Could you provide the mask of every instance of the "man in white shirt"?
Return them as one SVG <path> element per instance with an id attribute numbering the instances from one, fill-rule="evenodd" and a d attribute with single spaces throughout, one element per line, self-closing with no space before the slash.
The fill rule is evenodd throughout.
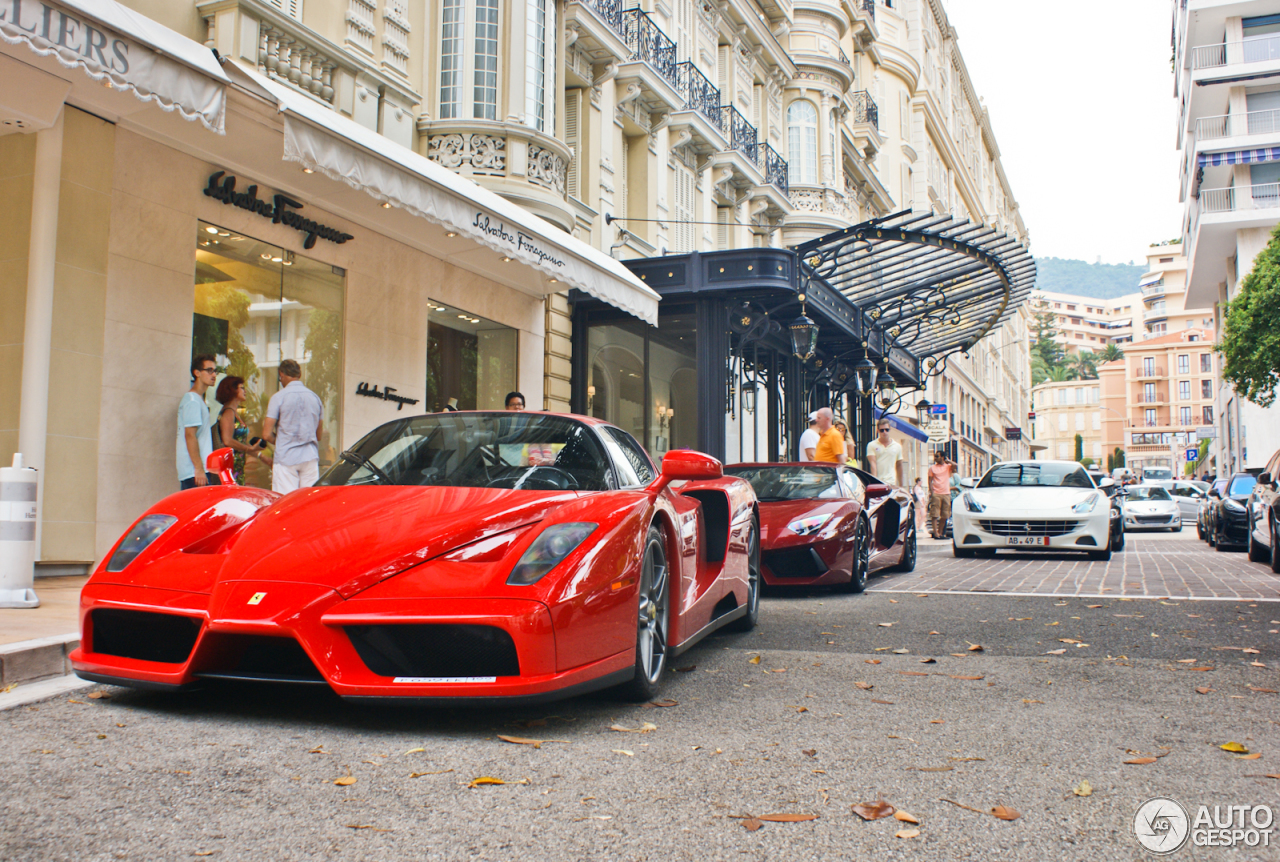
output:
<path id="1" fill-rule="evenodd" d="M 808 414 L 808 429 L 802 433 L 799 443 L 799 461 L 814 461 L 815 451 L 820 438 L 817 428 L 817 411 Z"/>
<path id="2" fill-rule="evenodd" d="M 878 437 L 867 446 L 868 468 L 883 484 L 900 486 L 904 485 L 904 459 L 901 444 L 890 437 L 891 425 L 887 419 L 881 418 L 878 423 Z"/>

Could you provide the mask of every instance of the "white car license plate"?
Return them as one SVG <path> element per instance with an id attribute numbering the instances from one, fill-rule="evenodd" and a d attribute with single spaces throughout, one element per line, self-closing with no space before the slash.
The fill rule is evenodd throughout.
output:
<path id="1" fill-rule="evenodd" d="M 1025 537 L 1007 537 L 1007 544 L 1010 546 L 1046 546 L 1050 544 L 1050 537 L 1040 537 L 1029 536 Z"/>

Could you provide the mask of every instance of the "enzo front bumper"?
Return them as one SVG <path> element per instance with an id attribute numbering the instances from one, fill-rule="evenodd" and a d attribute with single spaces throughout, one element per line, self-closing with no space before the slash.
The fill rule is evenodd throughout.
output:
<path id="1" fill-rule="evenodd" d="M 70 655 L 74 670 L 84 678 L 138 687 L 171 690 L 193 687 L 210 678 L 328 685 L 340 696 L 358 698 L 422 698 L 443 703 L 474 701 L 530 702 L 566 696 L 629 679 L 635 657 L 629 652 L 559 671 L 551 612 L 540 601 L 506 598 L 392 599 L 345 599 L 326 586 L 282 582 L 230 582 L 219 584 L 212 595 L 116 585 L 87 586 L 81 596 L 82 645 Z"/>
<path id="2" fill-rule="evenodd" d="M 962 505 L 953 510 L 953 543 L 961 549 L 1002 549 L 1032 551 L 1090 551 L 1106 549 L 1109 545 L 1111 521 L 1109 508 L 1099 505 L 1092 512 L 1080 515 L 1043 515 L 1021 513 L 1014 515 L 990 512 L 976 513 L 964 510 Z"/>

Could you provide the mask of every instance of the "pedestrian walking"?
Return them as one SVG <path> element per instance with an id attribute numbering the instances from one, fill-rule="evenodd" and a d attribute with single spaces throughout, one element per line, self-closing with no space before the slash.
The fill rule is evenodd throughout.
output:
<path id="1" fill-rule="evenodd" d="M 929 516 L 931 523 L 931 536 L 936 539 L 945 538 L 946 521 L 951 515 L 951 481 L 958 469 L 956 463 L 948 459 L 941 450 L 935 450 L 934 455 L 934 463 L 928 468 L 929 486 Z"/>
<path id="2" fill-rule="evenodd" d="M 318 443 L 323 434 L 323 404 L 318 396 L 301 382 L 301 368 L 294 359 L 284 359 L 277 370 L 281 388 L 270 399 L 264 424 L 264 437 L 275 446 L 274 463 L 272 470 L 272 490 L 284 494 L 301 488 L 312 487 L 318 478 Z"/>
<path id="3" fill-rule="evenodd" d="M 927 520 L 928 498 L 928 493 L 921 477 L 917 477 L 912 489 L 912 496 L 915 501 L 916 526 L 917 530 L 924 528 Z"/>
<path id="4" fill-rule="evenodd" d="M 211 354 L 200 354 L 193 358 L 190 368 L 193 386 L 181 397 L 178 413 L 176 464 L 181 490 L 220 484 L 217 475 L 206 470 L 207 458 L 213 452 L 211 436 L 209 411 L 204 395 L 216 379 L 216 360 Z"/>
<path id="5" fill-rule="evenodd" d="M 799 443 L 799 461 L 804 462 L 814 460 L 815 451 L 819 441 L 819 434 L 817 430 L 817 411 L 808 414 L 808 429 L 802 433 Z"/>
<path id="6" fill-rule="evenodd" d="M 848 456 L 845 446 L 844 438 L 834 426 L 833 411 L 828 407 L 823 407 L 817 411 L 816 429 L 819 439 L 814 451 L 813 460 L 839 464 L 843 464 Z"/>
<path id="7" fill-rule="evenodd" d="M 885 485 L 900 486 L 905 485 L 905 461 L 901 444 L 890 437 L 891 425 L 888 420 L 882 419 L 877 423 L 878 437 L 869 443 L 867 449 L 868 469 Z"/>
<path id="8" fill-rule="evenodd" d="M 244 379 L 237 376 L 226 376 L 218 385 L 215 396 L 222 408 L 211 429 L 213 451 L 223 448 L 231 448 L 235 454 L 233 471 L 237 484 L 244 485 L 247 458 L 256 458 L 268 467 L 272 467 L 272 459 L 261 453 L 267 443 L 260 437 L 249 438 L 249 429 L 240 418 L 239 410 L 247 398 Z"/>

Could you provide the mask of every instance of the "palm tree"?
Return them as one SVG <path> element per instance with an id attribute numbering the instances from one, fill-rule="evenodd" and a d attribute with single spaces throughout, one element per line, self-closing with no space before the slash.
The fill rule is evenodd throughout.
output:
<path id="1" fill-rule="evenodd" d="M 1115 343 L 1108 343 L 1105 348 L 1096 355 L 1096 364 L 1102 364 L 1123 359 L 1124 355 L 1123 351 Z"/>
<path id="2" fill-rule="evenodd" d="M 1047 369 L 1046 380 L 1053 382 L 1065 382 L 1074 379 L 1071 375 L 1070 369 L 1065 365 L 1057 365 Z"/>
<path id="3" fill-rule="evenodd" d="M 1069 379 L 1084 380 L 1097 379 L 1097 373 L 1094 355 L 1087 351 L 1082 351 L 1068 358 L 1067 366 L 1072 374 Z"/>

